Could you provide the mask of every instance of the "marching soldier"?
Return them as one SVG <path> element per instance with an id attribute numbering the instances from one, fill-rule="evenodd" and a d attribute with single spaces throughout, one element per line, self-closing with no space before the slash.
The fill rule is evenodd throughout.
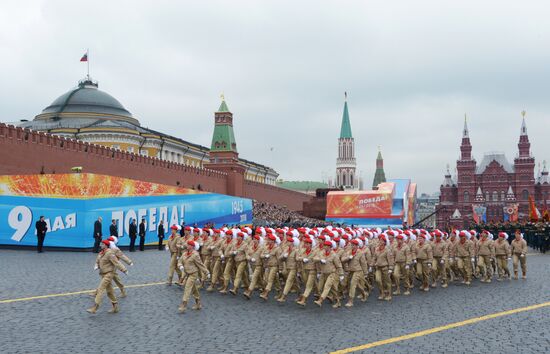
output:
<path id="1" fill-rule="evenodd" d="M 233 285 L 233 289 L 229 291 L 229 292 L 236 296 L 242 279 L 244 279 L 248 279 L 248 263 L 246 258 L 246 254 L 247 246 L 244 240 L 245 234 L 242 232 L 237 232 L 237 240 L 232 250 L 232 254 L 234 258 L 235 265 L 236 271 Z M 248 284 L 248 280 L 244 281 Z"/>
<path id="2" fill-rule="evenodd" d="M 491 263 L 491 259 L 495 257 L 495 252 L 494 248 L 493 241 L 488 238 L 488 232 L 484 230 L 481 234 L 481 238 L 478 243 L 478 265 L 480 269 L 481 282 L 490 283 L 493 275 L 493 271 Z"/>
<path id="3" fill-rule="evenodd" d="M 231 276 L 234 271 L 234 265 L 233 242 L 233 231 L 227 229 L 224 242 L 222 242 L 221 249 L 223 253 L 221 259 L 224 264 L 223 281 L 223 286 L 219 293 L 223 294 L 227 294 L 229 285 L 230 284 Z"/>
<path id="4" fill-rule="evenodd" d="M 409 273 L 410 266 L 412 263 L 412 254 L 408 245 L 404 241 L 405 236 L 401 234 L 397 236 L 397 243 L 394 249 L 395 265 L 393 275 L 393 279 L 396 289 L 393 293 L 393 295 L 400 295 L 400 287 L 401 277 L 403 277 L 405 290 L 403 294 L 406 295 L 410 295 L 410 289 L 411 289 Z"/>
<path id="5" fill-rule="evenodd" d="M 432 286 L 434 289 L 437 285 L 437 280 L 440 280 L 442 288 L 446 288 L 448 286 L 446 269 L 449 255 L 449 247 L 448 242 L 442 239 L 443 234 L 439 230 L 435 230 L 435 240 L 433 243 L 433 254 L 434 260 L 433 269 L 433 279 Z"/>
<path id="6" fill-rule="evenodd" d="M 184 276 L 184 293 L 182 298 L 182 302 L 178 309 L 179 313 L 185 313 L 191 292 L 195 300 L 194 310 L 200 310 L 202 307 L 200 298 L 200 294 L 197 287 L 198 275 L 199 272 L 206 274 L 206 278 L 210 278 L 210 274 L 202 262 L 200 258 L 199 254 L 196 250 L 196 246 L 199 246 L 192 239 L 187 242 L 187 248 L 182 254 L 178 261 L 178 267 Z"/>
<path id="7" fill-rule="evenodd" d="M 178 260 L 179 256 L 179 250 L 178 246 L 177 246 L 181 239 L 181 237 L 178 233 L 180 226 L 178 225 L 171 225 L 171 235 L 167 242 L 166 248 L 170 253 L 170 262 L 168 274 L 167 285 L 172 285 L 173 277 L 174 272 L 176 272 L 178 277 L 178 283 L 183 280 L 182 275 L 177 265 Z"/>
<path id="8" fill-rule="evenodd" d="M 368 294 L 363 284 L 365 274 L 368 274 L 369 266 L 364 254 L 359 249 L 360 240 L 356 239 L 350 240 L 351 247 L 346 250 L 341 257 L 342 264 L 347 264 L 350 280 L 348 296 L 348 302 L 344 305 L 349 308 L 353 306 L 353 304 L 357 287 L 359 287 L 362 296 L 361 299 L 363 302 L 367 300 Z"/>
<path id="9" fill-rule="evenodd" d="M 210 285 L 207 289 L 208 292 L 211 292 L 215 290 L 216 286 L 218 286 L 219 276 L 222 269 L 222 258 L 223 254 L 222 247 L 223 238 L 220 237 L 222 231 L 218 229 L 215 229 L 213 238 L 208 247 L 211 252 L 210 269 L 212 276 Z"/>
<path id="10" fill-rule="evenodd" d="M 460 241 L 455 245 L 454 254 L 457 261 L 457 266 L 459 270 L 463 277 L 462 283 L 469 285 L 471 284 L 471 270 L 475 260 L 474 257 L 473 245 L 467 238 L 466 231 L 461 231 L 459 234 Z"/>
<path id="11" fill-rule="evenodd" d="M 319 281 L 319 288 L 322 289 L 319 299 L 314 303 L 321 307 L 324 300 L 328 297 L 330 292 L 333 302 L 333 308 L 337 308 L 341 306 L 340 300 L 338 294 L 338 281 L 343 281 L 344 277 L 343 269 L 341 263 L 340 258 L 332 248 L 333 245 L 331 241 L 325 241 L 323 251 L 316 254 L 315 261 L 320 263 L 320 267 L 321 275 Z"/>
<path id="12" fill-rule="evenodd" d="M 507 234 L 501 231 L 498 235 L 498 240 L 494 244 L 495 255 L 497 260 L 497 266 L 498 276 L 497 281 L 501 281 L 505 277 L 510 280 L 510 273 L 508 267 L 508 261 L 511 259 L 510 246 L 506 239 L 507 239 Z"/>
<path id="13" fill-rule="evenodd" d="M 514 279 L 518 280 L 518 263 L 520 263 L 522 272 L 522 279 L 526 279 L 526 269 L 527 271 L 526 258 L 527 252 L 528 250 L 526 241 L 524 240 L 520 230 L 516 228 L 515 235 L 515 239 L 511 243 L 511 249 L 513 264 L 514 275 Z"/>
<path id="14" fill-rule="evenodd" d="M 297 271 L 296 252 L 297 254 L 297 244 L 295 244 L 295 240 L 290 234 L 287 238 L 287 244 L 283 247 L 279 257 L 279 262 L 284 263 L 284 266 L 286 275 L 286 279 L 282 294 L 277 300 L 279 303 L 284 303 L 288 294 L 296 283 Z"/>
<path id="15" fill-rule="evenodd" d="M 378 245 L 375 249 L 374 253 L 375 277 L 379 290 L 379 295 L 378 300 L 383 300 L 390 301 L 392 298 L 392 293 L 391 275 L 392 275 L 395 263 L 393 254 L 390 247 L 387 247 L 385 235 L 380 235 L 378 239 Z"/>
<path id="16" fill-rule="evenodd" d="M 260 295 L 261 298 L 267 301 L 270 292 L 274 286 L 277 291 L 280 292 L 280 285 L 279 281 L 278 274 L 280 270 L 278 261 L 280 253 L 280 248 L 276 244 L 276 236 L 269 234 L 267 242 L 267 246 L 263 248 L 261 256 L 263 259 L 264 265 L 267 270 L 267 284 L 264 290 Z"/>
<path id="17" fill-rule="evenodd" d="M 249 300 L 252 293 L 256 288 L 262 282 L 263 276 L 263 268 L 264 270 L 262 259 L 263 248 L 260 244 L 261 237 L 257 233 L 248 247 L 246 251 L 246 258 L 251 266 L 252 270 L 252 274 L 250 284 L 247 290 L 242 294 Z"/>
<path id="18" fill-rule="evenodd" d="M 96 264 L 95 268 L 99 269 L 99 273 L 101 277 L 100 283 L 96 291 L 95 302 L 94 306 L 93 306 L 86 311 L 94 315 L 96 313 L 102 302 L 104 293 L 106 292 L 112 304 L 112 308 L 108 313 L 118 313 L 119 309 L 117 299 L 114 293 L 112 282 L 115 273 L 117 269 L 126 274 L 127 274 L 127 271 L 123 264 L 119 262 L 113 250 L 109 249 L 110 241 L 104 239 L 100 244 L 101 250 L 96 259 Z"/>
<path id="19" fill-rule="evenodd" d="M 417 275 L 421 277 L 422 283 L 420 289 L 426 292 L 429 291 L 430 277 L 433 264 L 433 252 L 432 247 L 426 240 L 426 234 L 421 234 L 418 239 L 418 242 L 415 248 L 415 251 L 417 263 L 416 265 L 417 271 Z"/>
<path id="20" fill-rule="evenodd" d="M 317 274 L 317 268 L 314 259 L 316 252 L 313 248 L 312 242 L 314 242 L 309 238 L 305 238 L 303 243 L 304 247 L 299 252 L 297 257 L 297 261 L 302 264 L 303 275 L 302 276 L 302 281 L 304 285 L 304 291 L 298 298 L 296 302 L 298 305 L 305 306 L 308 298 L 312 291 L 316 288 Z"/>

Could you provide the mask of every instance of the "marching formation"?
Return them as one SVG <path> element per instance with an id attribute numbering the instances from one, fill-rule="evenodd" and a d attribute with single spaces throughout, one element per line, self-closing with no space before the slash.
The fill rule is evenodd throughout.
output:
<path id="1" fill-rule="evenodd" d="M 364 303 L 376 286 L 379 300 L 390 301 L 394 295 L 409 295 L 418 282 L 420 290 L 426 292 L 440 285 L 445 289 L 451 282 L 459 282 L 468 286 L 474 278 L 484 283 L 490 283 L 495 276 L 498 281 L 511 279 L 509 260 L 513 263 L 514 279 L 518 279 L 518 271 L 521 266 L 522 278 L 526 278 L 527 245 L 520 231 L 516 230 L 514 239 L 510 243 L 508 233 L 500 232 L 496 238 L 488 231 L 458 230 L 448 233 L 437 230 L 431 232 L 421 229 L 410 230 L 390 229 L 339 228 L 330 226 L 319 228 L 224 228 L 220 229 L 183 227 L 174 224 L 165 249 L 170 252 L 170 260 L 167 284 L 172 286 L 176 272 L 178 285 L 184 287 L 182 301 L 178 310 L 185 313 L 191 294 L 196 302 L 193 308 L 199 311 L 202 307 L 199 289 L 206 288 L 207 292 L 218 291 L 222 294 L 237 295 L 243 288 L 243 296 L 249 300 L 257 290 L 260 298 L 267 301 L 274 291 L 277 302 L 284 303 L 291 292 L 299 295 L 295 302 L 301 306 L 306 306 L 307 300 L 313 295 L 316 305 L 321 306 L 327 299 L 334 308 L 339 308 L 346 298 L 345 307 L 352 307 L 356 298 Z M 107 267 L 113 272 L 117 269 L 124 271 L 124 266 L 113 262 Z"/>

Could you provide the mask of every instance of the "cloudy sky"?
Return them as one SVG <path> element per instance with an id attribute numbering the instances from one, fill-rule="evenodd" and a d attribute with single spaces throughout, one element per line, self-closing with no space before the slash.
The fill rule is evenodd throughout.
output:
<path id="1" fill-rule="evenodd" d="M 503 151 L 511 161 L 516 155 L 522 112 L 524 108 L 533 152 L 538 162 L 550 158 L 550 7 L 548 1 L 204 1 L 4 1 L 0 2 L 0 121 L 9 122 L 31 118 L 85 76 L 86 66 L 78 60 L 89 47 L 92 77 L 99 81 L 100 88 L 113 95 L 140 120 L 141 124 L 209 147 L 213 124 L 213 113 L 219 105 L 220 92 L 224 92 L 230 110 L 234 113 L 235 130 L 240 156 L 274 167 L 285 180 L 322 180 L 334 174 L 344 95 L 347 91 L 358 166 L 367 186 L 372 183 L 378 144 L 382 149 L 388 178 L 411 178 L 419 184 L 420 192 L 437 192 L 447 164 L 456 165 L 465 112 L 468 116 L 474 155 L 480 162 L 485 151 Z"/>

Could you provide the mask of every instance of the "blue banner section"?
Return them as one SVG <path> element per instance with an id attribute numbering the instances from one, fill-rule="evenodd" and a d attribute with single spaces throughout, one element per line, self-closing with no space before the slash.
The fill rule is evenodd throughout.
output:
<path id="1" fill-rule="evenodd" d="M 37 243 L 35 224 L 42 214 L 48 226 L 44 246 L 75 248 L 91 248 L 94 242 L 93 235 L 94 222 L 101 216 L 102 222 L 103 239 L 109 236 L 109 228 L 112 219 L 116 220 L 120 240 L 118 244 L 124 246 L 129 244 L 129 225 L 132 219 L 136 219 L 138 225 L 144 217 L 146 224 L 146 243 L 158 242 L 157 231 L 160 220 L 164 220 L 166 234 L 169 235 L 169 225 L 176 224 L 197 225 L 201 227 L 206 223 L 213 222 L 217 228 L 225 224 L 250 224 L 252 220 L 252 200 L 217 194 L 190 194 L 182 195 L 86 199 L 68 199 L 0 196 L 0 245 L 22 245 L 31 246 Z"/>

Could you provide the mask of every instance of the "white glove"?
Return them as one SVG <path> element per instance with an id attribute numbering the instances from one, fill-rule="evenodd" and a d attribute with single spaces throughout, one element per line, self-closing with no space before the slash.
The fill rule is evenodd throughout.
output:
<path id="1" fill-rule="evenodd" d="M 471 258 L 471 262 L 474 263 L 475 262 L 475 258 Z"/>
<path id="2" fill-rule="evenodd" d="M 176 257 L 176 258 L 178 261 L 180 257 Z"/>
<path id="3" fill-rule="evenodd" d="M 511 259 L 511 257 L 508 257 L 507 260 L 510 261 Z"/>
<path id="4" fill-rule="evenodd" d="M 442 264 L 446 263 L 445 262 L 444 259 L 441 259 L 440 262 Z"/>
<path id="5" fill-rule="evenodd" d="M 224 260 L 225 257 L 226 256 L 222 255 L 220 256 L 221 260 Z"/>
<path id="6" fill-rule="evenodd" d="M 405 269 L 409 269 L 410 268 L 409 265 L 405 265 Z"/>
<path id="7" fill-rule="evenodd" d="M 341 282 L 344 280 L 344 276 L 339 276 L 340 283 Z"/>
<path id="8" fill-rule="evenodd" d="M 389 269 L 388 272 L 390 274 L 394 273 L 393 272 L 393 270 Z"/>
<path id="9" fill-rule="evenodd" d="M 257 260 L 255 258 L 250 258 L 252 259 L 249 261 L 254 262 Z"/>
<path id="10" fill-rule="evenodd" d="M 524 257 L 524 254 L 521 254 L 520 257 Z"/>
<path id="11" fill-rule="evenodd" d="M 209 249 L 212 250 L 214 249 L 214 246 L 210 246 Z"/>
<path id="12" fill-rule="evenodd" d="M 235 251 L 233 251 L 232 254 L 235 255 L 238 253 Z"/>
<path id="13" fill-rule="evenodd" d="M 210 280 L 211 279 L 211 275 L 209 272 L 207 275 L 207 279 Z"/>
<path id="14" fill-rule="evenodd" d="M 326 264 L 326 260 L 325 259 L 321 259 L 320 261 L 322 264 Z"/>
<path id="15" fill-rule="evenodd" d="M 284 255 L 283 253 L 283 258 L 287 258 L 288 256 L 288 255 L 286 252 Z"/>
<path id="16" fill-rule="evenodd" d="M 451 257 L 449 260 L 451 261 L 449 262 L 454 262 L 454 258 Z"/>
<path id="17" fill-rule="evenodd" d="M 417 262 L 416 258 L 415 260 L 414 258 L 413 263 L 416 264 Z"/>
<path id="18" fill-rule="evenodd" d="M 166 252 L 167 251 L 169 250 L 169 246 L 167 244 L 165 247 Z"/>
<path id="19" fill-rule="evenodd" d="M 373 270 L 372 266 L 371 268 L 370 266 L 368 270 L 370 274 Z"/>
<path id="20" fill-rule="evenodd" d="M 98 270 L 98 266 L 96 263 L 94 266 L 94 270 Z"/>
<path id="21" fill-rule="evenodd" d="M 265 257 L 266 259 L 270 258 L 270 254 L 266 254 Z"/>
<path id="22" fill-rule="evenodd" d="M 303 263 L 308 263 L 309 259 L 307 258 L 303 258 Z"/>
<path id="23" fill-rule="evenodd" d="M 430 263 L 428 263 L 428 267 L 431 268 L 432 268 L 432 264 Z"/>
<path id="24" fill-rule="evenodd" d="M 353 259 L 353 255 L 350 255 L 349 258 L 351 261 Z"/>
<path id="25" fill-rule="evenodd" d="M 179 269 L 183 272 L 184 271 L 184 267 L 182 266 L 180 266 Z"/>
<path id="26" fill-rule="evenodd" d="M 126 275 L 130 274 L 129 273 L 129 271 L 127 270 L 123 273 Z"/>
<path id="27" fill-rule="evenodd" d="M 321 273 L 317 273 L 317 280 L 319 280 L 321 275 Z"/>

